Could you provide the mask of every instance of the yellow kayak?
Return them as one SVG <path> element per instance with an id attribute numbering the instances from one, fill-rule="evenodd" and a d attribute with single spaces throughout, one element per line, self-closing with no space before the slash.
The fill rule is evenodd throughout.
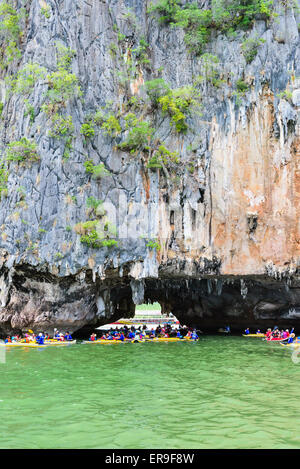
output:
<path id="1" fill-rule="evenodd" d="M 43 345 L 38 344 L 35 342 L 10 342 L 0 345 L 4 345 L 7 347 L 14 347 L 39 348 L 41 347 L 52 346 L 67 345 L 76 344 L 76 340 L 70 341 L 61 342 L 59 341 L 52 341 L 48 340 L 50 341 L 45 341 Z"/>
<path id="2" fill-rule="evenodd" d="M 295 342 L 295 343 L 286 344 L 282 343 L 279 344 L 282 346 L 287 347 L 295 349 L 300 348 L 300 344 L 299 342 Z"/>
<path id="3" fill-rule="evenodd" d="M 34 342 L 24 343 L 26 342 L 7 342 L 9 343 L 2 344 L 0 345 L 4 345 L 7 347 L 14 347 L 39 348 L 48 346 L 46 344 L 42 345 L 40 345 Z"/>
<path id="4" fill-rule="evenodd" d="M 166 338 L 160 337 L 156 337 L 154 338 L 147 338 L 146 341 L 157 342 L 174 342 L 191 341 L 196 341 L 189 338 L 183 338 L 181 339 L 176 337 Z"/>
<path id="5" fill-rule="evenodd" d="M 60 345 L 64 346 L 76 344 L 77 341 L 76 340 L 68 341 L 58 341 L 51 339 L 45 341 L 45 345 L 52 346 L 60 346 Z"/>
<path id="6" fill-rule="evenodd" d="M 265 334 L 261 333 L 257 333 L 259 334 L 243 334 L 243 337 L 252 337 L 261 338 L 265 337 Z"/>
<path id="7" fill-rule="evenodd" d="M 81 343 L 86 344 L 122 344 L 127 342 L 128 341 L 114 340 L 107 340 L 97 339 L 99 340 L 91 341 L 84 341 Z"/>

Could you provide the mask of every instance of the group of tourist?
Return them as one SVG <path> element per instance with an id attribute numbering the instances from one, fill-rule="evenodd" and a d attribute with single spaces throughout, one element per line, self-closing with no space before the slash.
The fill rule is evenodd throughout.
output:
<path id="1" fill-rule="evenodd" d="M 49 333 L 42 332 L 36 335 L 33 331 L 29 330 L 28 333 L 25 333 L 24 338 L 20 335 L 7 336 L 4 342 L 5 343 L 36 343 L 40 345 L 44 345 L 45 341 L 50 339 Z M 54 329 L 53 339 L 57 341 L 73 341 L 71 334 L 68 332 L 64 333 L 60 332 L 56 329 Z"/>
<path id="2" fill-rule="evenodd" d="M 276 340 L 280 341 L 284 340 L 288 343 L 292 343 L 297 340 L 297 338 L 295 339 L 294 327 L 290 333 L 289 329 L 284 330 L 280 330 L 276 325 L 272 330 L 272 328 L 268 328 L 266 332 L 262 333 L 260 329 L 257 329 L 256 334 L 260 334 L 264 335 L 267 340 Z M 246 327 L 245 332 L 246 335 L 250 334 L 250 329 Z"/>
<path id="3" fill-rule="evenodd" d="M 115 329 L 111 328 L 110 330 L 99 337 L 94 333 L 89 338 L 90 341 L 103 340 L 138 341 L 144 341 L 145 339 L 164 338 L 170 338 L 174 337 L 179 339 L 188 338 L 192 340 L 197 340 L 199 337 L 197 333 L 196 329 L 189 329 L 185 326 L 179 329 L 173 329 L 170 323 L 162 326 L 158 325 L 156 329 L 152 328 L 149 332 L 144 324 L 143 328 L 142 326 L 136 328 L 133 326 L 129 328 L 126 325 L 120 329 Z"/>

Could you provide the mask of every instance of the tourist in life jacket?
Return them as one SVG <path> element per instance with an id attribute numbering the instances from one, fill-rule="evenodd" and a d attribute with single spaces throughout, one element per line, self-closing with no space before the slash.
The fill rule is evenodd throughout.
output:
<path id="1" fill-rule="evenodd" d="M 191 339 L 193 340 L 197 340 L 198 338 L 198 334 L 197 336 L 196 330 L 194 330 L 191 335 Z"/>
<path id="2" fill-rule="evenodd" d="M 42 333 L 38 333 L 40 334 L 36 337 L 36 343 L 40 345 L 44 345 L 44 337 Z"/>
<path id="3" fill-rule="evenodd" d="M 256 334 L 261 334 L 261 333 L 260 329 L 257 329 Z"/>
<path id="4" fill-rule="evenodd" d="M 68 331 L 64 337 L 65 340 L 68 341 L 72 341 L 73 339 L 70 333 Z"/>
<path id="5" fill-rule="evenodd" d="M 176 337 L 181 339 L 182 337 L 182 336 L 179 330 L 178 329 L 176 336 Z"/>
<path id="6" fill-rule="evenodd" d="M 24 338 L 23 341 L 25 343 L 29 343 L 29 334 L 26 333 Z"/>
<path id="7" fill-rule="evenodd" d="M 119 340 L 123 342 L 125 339 L 125 337 L 122 331 L 119 335 L 118 341 Z"/>
<path id="8" fill-rule="evenodd" d="M 128 335 L 128 339 L 132 340 L 135 339 L 135 333 L 132 331 L 130 331 Z"/>
<path id="9" fill-rule="evenodd" d="M 265 334 L 267 339 L 270 339 L 271 338 L 271 334 L 272 334 L 271 328 L 268 328 Z"/>
<path id="10" fill-rule="evenodd" d="M 94 333 L 90 336 L 89 340 L 91 341 L 95 341 L 96 339 L 96 334 Z"/>
<path id="11" fill-rule="evenodd" d="M 7 343 L 11 343 L 12 341 L 10 337 L 9 336 L 5 339 L 4 343 L 5 341 L 5 345 Z"/>
<path id="12" fill-rule="evenodd" d="M 287 342 L 288 344 L 293 343 L 295 335 L 294 333 L 291 333 Z"/>
<path id="13" fill-rule="evenodd" d="M 245 332 L 246 335 L 250 334 L 250 332 L 249 328 L 247 328 L 246 327 Z"/>

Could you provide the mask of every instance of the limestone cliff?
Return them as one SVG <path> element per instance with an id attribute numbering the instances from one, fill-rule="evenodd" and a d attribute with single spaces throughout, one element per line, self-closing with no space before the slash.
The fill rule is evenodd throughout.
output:
<path id="1" fill-rule="evenodd" d="M 196 33 L 191 22 L 159 21 L 160 12 L 144 0 L 13 0 L 1 3 L 1 80 L 0 253 L 0 327 L 2 332 L 13 330 L 67 328 L 72 331 L 133 314 L 135 304 L 159 300 L 165 311 L 172 311 L 184 322 L 213 328 L 217 325 L 295 324 L 300 317 L 300 220 L 300 55 L 298 27 L 300 16 L 296 2 L 274 1 L 271 14 L 257 12 L 243 28 L 233 19 L 235 28 L 226 30 L 214 18 L 206 29 L 207 36 L 195 50 Z M 216 2 L 197 1 L 199 12 L 210 11 Z M 188 11 L 188 1 L 177 2 L 179 13 Z"/>

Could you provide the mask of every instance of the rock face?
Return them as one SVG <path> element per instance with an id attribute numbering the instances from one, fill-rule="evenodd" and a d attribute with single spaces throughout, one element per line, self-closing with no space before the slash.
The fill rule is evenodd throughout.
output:
<path id="1" fill-rule="evenodd" d="M 276 18 L 267 20 L 258 18 L 247 31 L 237 30 L 234 38 L 215 29 L 203 51 L 218 59 L 213 76 L 218 78 L 218 84 L 203 69 L 203 59 L 188 52 L 183 29 L 158 23 L 156 15 L 147 12 L 150 2 L 142 0 L 46 0 L 33 0 L 26 3 L 26 14 L 20 22 L 22 33 L 19 45 L 20 54 L 3 67 L 0 88 L 3 107 L 0 132 L 2 163 L 0 171 L 8 171 L 0 206 L 0 332 L 32 328 L 52 331 L 55 326 L 73 331 L 98 325 L 123 316 L 133 316 L 136 303 L 159 301 L 166 312 L 171 311 L 184 323 L 213 329 L 228 323 L 233 327 L 298 324 L 300 317 L 300 77 L 299 16 L 295 8 L 275 1 Z M 177 132 L 170 115 L 151 102 L 143 83 L 158 78 L 163 79 L 172 90 L 197 84 L 199 108 L 186 114 L 186 132 Z M 9 145 L 24 138 L 35 142 L 38 158 L 27 161 L 7 158 Z M 127 116 L 132 112 L 139 122 L 148 122 L 153 130 L 146 143 L 129 147 L 130 130 L 139 125 Z M 35 75 L 31 88 L 26 92 L 12 82 L 27 64 L 37 64 L 45 74 Z M 55 74 L 59 70 L 75 78 L 65 97 L 53 99 Z M 102 226 L 105 239 L 115 239 L 117 243 L 88 244 L 81 238 L 92 233 L 83 223 L 96 220 L 98 237 Z M 251 61 L 245 59 L 241 46 L 249 38 L 262 38 Z M 159 164 L 149 165 L 161 144 L 177 157 L 165 156 Z M 60 129 L 56 125 L 59 118 L 72 118 L 72 127 L 60 121 Z M 87 170 L 87 162 L 101 170 L 101 174 Z M 9 2 L 19 12 L 23 1 Z M 62 56 L 69 62 L 62 67 L 60 60 Z M 111 119 L 117 117 L 120 127 Z M 74 92 L 78 84 L 82 92 Z M 59 82 L 60 93 L 65 85 Z"/>

